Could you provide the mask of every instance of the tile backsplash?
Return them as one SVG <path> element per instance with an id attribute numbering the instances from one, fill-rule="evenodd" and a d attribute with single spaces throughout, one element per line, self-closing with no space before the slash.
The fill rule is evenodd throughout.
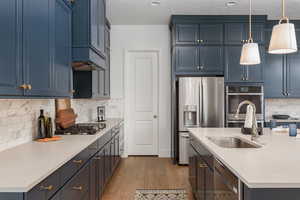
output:
<path id="1" fill-rule="evenodd" d="M 0 99 L 0 151 L 31 141 L 37 136 L 37 119 L 39 115 L 39 110 L 44 109 L 46 114 L 54 118 L 55 116 L 55 100 L 51 99 L 42 100 L 6 99 Z M 109 101 L 89 100 L 72 100 L 72 106 L 78 115 L 77 122 L 86 122 L 95 120 L 97 116 L 97 112 L 96 107 L 102 105 L 106 105 L 106 113 L 107 117 L 123 117 L 123 103 L 122 99 L 114 99 Z"/>
<path id="2" fill-rule="evenodd" d="M 265 102 L 265 117 L 267 122 L 270 118 L 271 119 L 273 114 L 286 114 L 292 116 L 290 117 L 295 117 L 300 118 L 300 99 L 266 99 Z"/>

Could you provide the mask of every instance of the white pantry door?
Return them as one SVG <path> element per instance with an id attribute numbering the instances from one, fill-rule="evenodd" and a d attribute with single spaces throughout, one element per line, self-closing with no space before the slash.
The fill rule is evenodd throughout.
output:
<path id="1" fill-rule="evenodd" d="M 127 109 L 126 109 L 128 121 L 128 155 L 158 155 L 158 115 L 157 117 L 158 109 L 158 53 L 150 51 L 133 51 L 128 53 L 128 60 L 126 70 L 126 104 Z"/>

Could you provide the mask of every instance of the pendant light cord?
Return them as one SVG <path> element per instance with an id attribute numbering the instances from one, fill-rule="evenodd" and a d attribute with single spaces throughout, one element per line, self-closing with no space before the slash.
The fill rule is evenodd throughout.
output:
<path id="1" fill-rule="evenodd" d="M 282 0 L 282 17 L 285 18 L 286 17 L 285 14 L 285 0 Z"/>
<path id="2" fill-rule="evenodd" d="M 250 5 L 249 8 L 250 8 L 249 15 L 249 38 L 248 43 L 249 43 L 253 42 L 252 33 L 252 0 L 249 0 Z"/>

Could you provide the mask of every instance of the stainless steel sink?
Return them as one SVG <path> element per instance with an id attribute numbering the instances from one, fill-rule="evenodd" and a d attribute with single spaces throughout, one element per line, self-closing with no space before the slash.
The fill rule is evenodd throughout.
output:
<path id="1" fill-rule="evenodd" d="M 260 148 L 261 146 L 251 143 L 236 137 L 206 137 L 215 144 L 221 147 L 226 148 Z"/>

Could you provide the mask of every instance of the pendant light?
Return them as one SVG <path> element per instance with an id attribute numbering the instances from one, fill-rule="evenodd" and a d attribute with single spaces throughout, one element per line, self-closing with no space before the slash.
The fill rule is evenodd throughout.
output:
<path id="1" fill-rule="evenodd" d="M 245 44 L 243 45 L 241 54 L 240 63 L 242 65 L 248 65 L 246 66 L 252 65 L 256 65 L 261 63 L 259 48 L 258 44 L 256 43 L 254 43 L 252 35 L 252 0 L 249 0 L 250 5 L 249 20 L 249 38 Z"/>
<path id="2" fill-rule="evenodd" d="M 297 47 L 297 42 L 296 37 L 295 28 L 294 24 L 290 23 L 288 18 L 285 14 L 285 0 L 282 0 L 282 18 L 280 19 L 279 24 L 274 26 L 273 29 L 270 43 L 269 48 L 269 53 L 272 54 L 288 54 L 297 52 L 298 48 Z M 282 23 L 285 21 L 287 23 Z"/>

